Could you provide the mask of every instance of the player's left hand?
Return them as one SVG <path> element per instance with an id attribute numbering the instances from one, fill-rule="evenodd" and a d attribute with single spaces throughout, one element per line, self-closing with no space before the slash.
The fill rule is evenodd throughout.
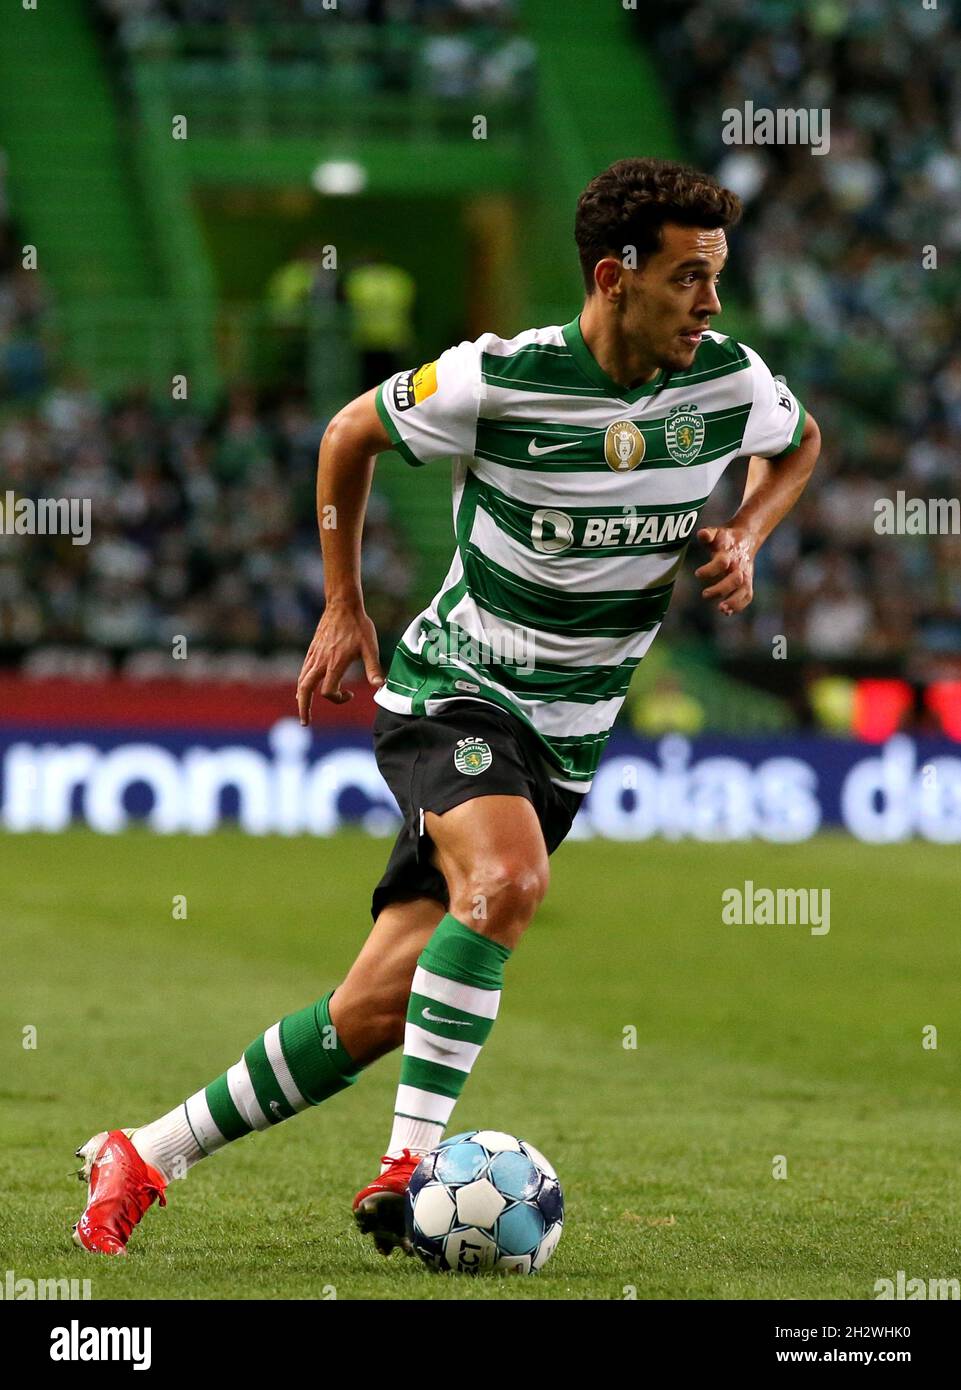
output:
<path id="1" fill-rule="evenodd" d="M 694 572 L 697 579 L 709 582 L 702 592 L 702 597 L 707 600 L 720 600 L 717 606 L 722 613 L 729 616 L 744 610 L 752 601 L 754 562 L 757 547 L 754 538 L 746 532 L 730 527 L 703 527 L 698 530 L 697 537 L 711 552 L 711 558 Z"/>

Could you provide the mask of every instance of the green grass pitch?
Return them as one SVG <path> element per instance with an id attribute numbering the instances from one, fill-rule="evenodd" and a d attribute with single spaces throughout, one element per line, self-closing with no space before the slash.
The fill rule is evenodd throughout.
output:
<path id="1" fill-rule="evenodd" d="M 369 889 L 379 876 L 390 844 L 347 832 L 335 838 L 98 836 L 77 830 L 66 835 L 4 837 L 0 1177 L 4 1208 L 1 1265 L 29 1278 L 91 1278 L 93 1298 L 336 1298 L 444 1299 L 597 1298 L 872 1299 L 877 1278 L 960 1277 L 958 1154 L 961 1149 L 958 986 L 961 965 L 956 848 L 918 844 L 874 849 L 831 834 L 799 846 L 569 843 L 555 855 L 551 893 L 508 969 L 500 1019 L 454 1114 L 453 1128 L 498 1127 L 531 1139 L 557 1166 L 568 1202 L 565 1234 L 547 1270 L 530 1280 L 438 1276 L 397 1254 L 384 1261 L 352 1229 L 350 1198 L 375 1171 L 389 1130 L 398 1056 L 383 1059 L 348 1092 L 267 1134 L 246 1138 L 170 1187 L 168 1209 L 149 1211 L 123 1262 L 85 1255 L 71 1246 L 70 1227 L 84 1205 L 71 1151 L 98 1128 L 146 1123 L 225 1069 L 268 1024 L 317 997 L 341 977 L 367 930 Z M 724 926 L 720 894 L 749 878 L 758 885 L 830 888 L 831 932 L 816 938 L 803 926 Z M 187 920 L 172 918 L 173 895 L 187 896 Z M 939 1028 L 937 1050 L 921 1047 L 926 1025 Z M 787 1158 L 787 1179 L 772 1177 L 775 1155 Z M 26 1027 L 37 1028 L 36 1048 L 22 1047 Z M 637 1048 L 623 1046 L 628 1025 L 637 1028 Z"/>

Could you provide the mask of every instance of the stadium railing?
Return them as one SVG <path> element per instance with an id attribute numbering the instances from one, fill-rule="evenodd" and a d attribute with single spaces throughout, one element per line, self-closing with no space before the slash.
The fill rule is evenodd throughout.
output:
<path id="1" fill-rule="evenodd" d="M 166 110 L 189 110 L 195 133 L 246 138 L 322 133 L 355 134 L 359 139 L 385 134 L 400 138 L 463 139 L 464 128 L 478 108 L 478 93 L 456 97 L 431 89 L 423 31 L 393 25 L 384 31 L 371 26 L 272 26 L 233 33 L 220 28 L 184 24 L 151 38 L 130 53 L 138 86 L 163 101 Z M 524 81 L 510 91 L 482 93 L 484 115 L 509 116 L 512 130 L 525 126 L 530 108 Z M 478 57 L 484 46 L 478 39 Z"/>

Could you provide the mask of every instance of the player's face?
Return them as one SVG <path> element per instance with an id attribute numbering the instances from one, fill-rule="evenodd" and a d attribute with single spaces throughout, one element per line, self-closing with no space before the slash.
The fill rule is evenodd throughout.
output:
<path id="1" fill-rule="evenodd" d="M 725 232 L 721 229 L 703 229 L 667 224 L 663 227 L 661 249 L 650 256 L 642 269 L 626 272 L 623 329 L 662 369 L 684 370 L 692 365 L 704 330 L 710 326 L 711 317 L 721 311 L 716 285 L 728 254 Z"/>

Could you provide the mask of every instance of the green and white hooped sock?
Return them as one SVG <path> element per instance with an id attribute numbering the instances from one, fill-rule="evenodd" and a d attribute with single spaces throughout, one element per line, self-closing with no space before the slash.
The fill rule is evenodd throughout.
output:
<path id="1" fill-rule="evenodd" d="M 202 1158 L 255 1130 L 266 1130 L 285 1119 L 332 1096 L 354 1082 L 362 1069 L 352 1060 L 338 1039 L 328 1011 L 332 990 L 318 1002 L 282 1019 L 247 1047 L 236 1065 L 162 1118 L 135 1131 L 131 1140 L 141 1157 L 168 1178 L 179 1177 Z"/>
<path id="2" fill-rule="evenodd" d="M 427 1151 L 439 1143 L 451 1113 L 497 1015 L 503 982 L 503 966 L 512 953 L 507 947 L 475 932 L 448 913 L 441 921 L 419 957 L 408 1006 L 403 1057 L 395 1107 L 395 1116 L 387 1156 L 396 1158 L 405 1147 L 414 1153 Z"/>

